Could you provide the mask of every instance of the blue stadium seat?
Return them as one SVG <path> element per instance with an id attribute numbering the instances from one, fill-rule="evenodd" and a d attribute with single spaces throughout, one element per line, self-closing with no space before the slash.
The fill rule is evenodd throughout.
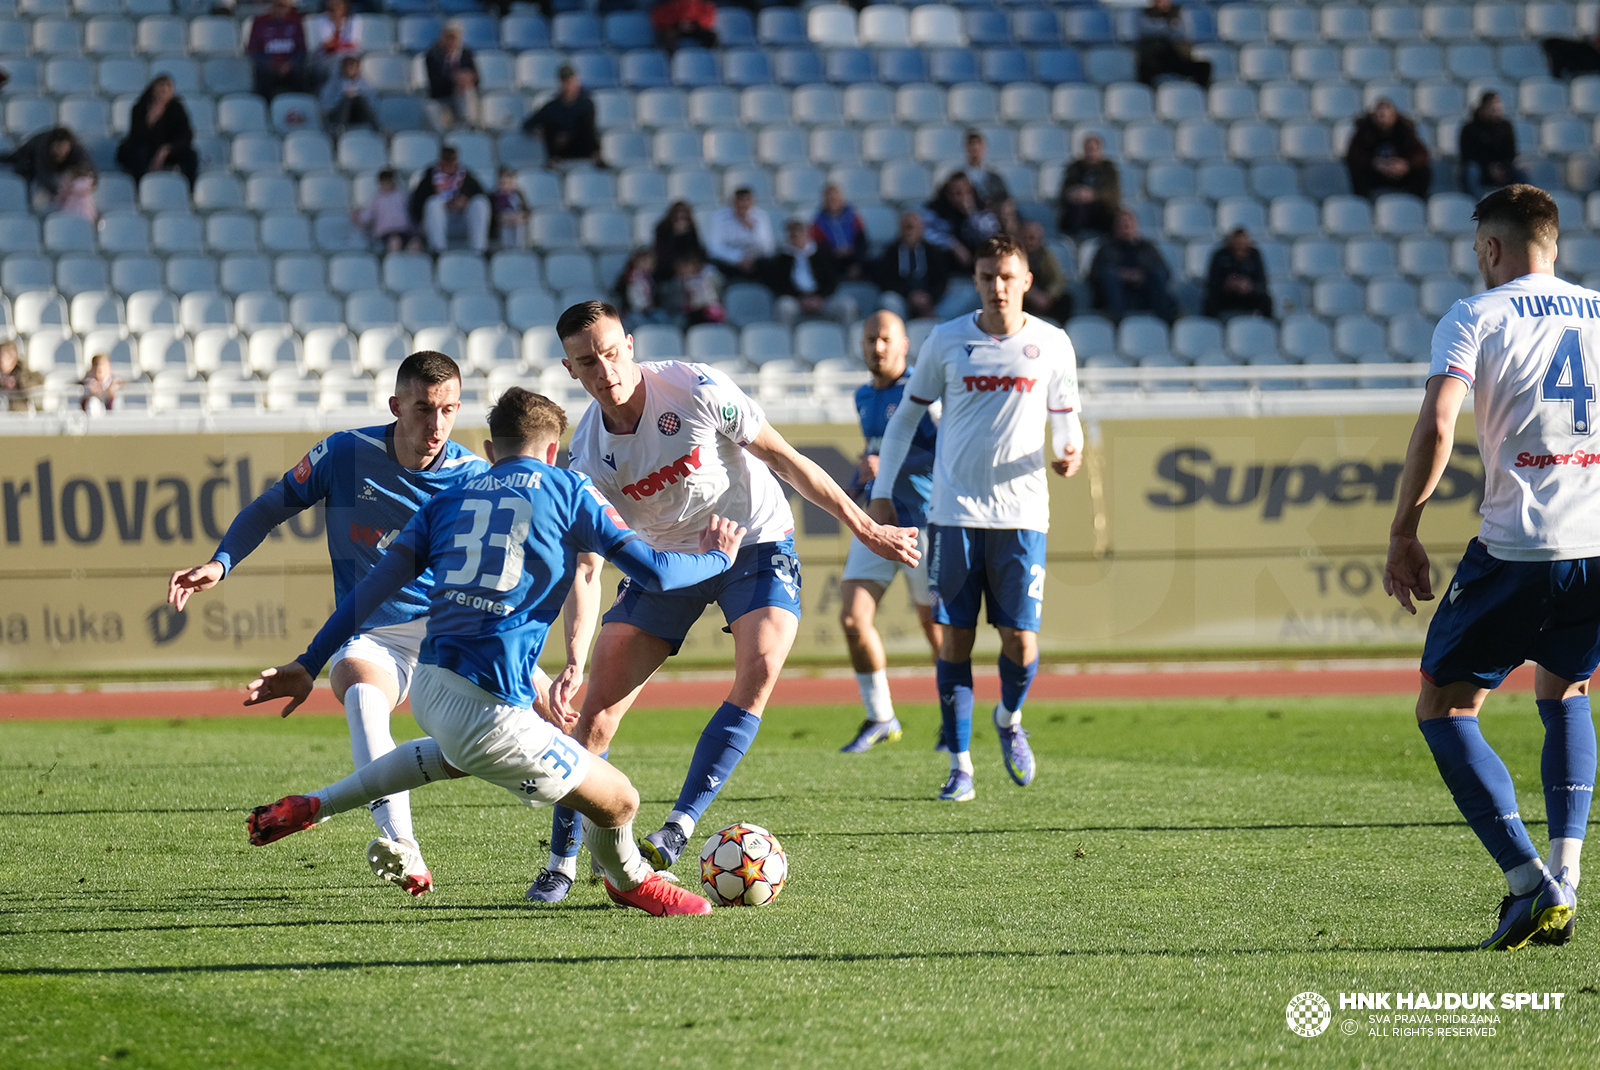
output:
<path id="1" fill-rule="evenodd" d="M 1051 49 L 1034 52 L 1034 71 L 1038 80 L 1047 84 L 1057 84 L 1086 81 L 1082 59 L 1075 49 Z"/>
<path id="2" fill-rule="evenodd" d="M 826 62 L 827 77 L 829 81 L 842 84 L 868 83 L 876 80 L 876 74 L 873 68 L 872 56 L 868 50 L 859 48 L 839 48 L 831 50 L 827 55 Z"/>
<path id="3" fill-rule="evenodd" d="M 602 47 L 603 41 L 601 23 L 596 16 L 586 11 L 575 11 L 554 15 L 551 26 L 551 37 L 553 46 L 558 49 L 596 49 Z"/>
<path id="4" fill-rule="evenodd" d="M 433 15 L 405 15 L 400 19 L 398 27 L 398 41 L 400 49 L 407 52 L 423 52 L 436 41 L 443 26 L 443 20 Z"/>
<path id="5" fill-rule="evenodd" d="M 781 48 L 772 53 L 777 81 L 784 86 L 796 86 L 813 84 L 825 81 L 825 71 L 821 54 L 810 47 Z"/>
<path id="6" fill-rule="evenodd" d="M 723 79 L 729 85 L 742 87 L 773 84 L 774 74 L 767 52 L 761 49 L 730 48 L 723 52 Z"/>
<path id="7" fill-rule="evenodd" d="M 671 62 L 672 81 L 675 85 L 690 87 L 711 86 L 721 84 L 715 54 L 710 50 L 699 48 L 682 48 L 673 55 Z"/>
<path id="8" fill-rule="evenodd" d="M 1096 5 L 1070 8 L 1064 10 L 1062 20 L 1064 26 L 1066 39 L 1080 45 L 1110 43 L 1115 39 L 1110 16 L 1106 10 Z"/>
<path id="9" fill-rule="evenodd" d="M 880 80 L 888 84 L 895 85 L 922 83 L 928 81 L 928 70 L 923 50 L 911 48 L 891 48 L 882 50 L 878 53 L 878 75 Z"/>
<path id="10" fill-rule="evenodd" d="M 648 15 L 642 11 L 623 11 L 607 14 L 604 19 L 605 42 L 615 49 L 655 48 L 655 35 Z"/>
<path id="11" fill-rule="evenodd" d="M 589 89 L 616 88 L 619 82 L 616 60 L 609 53 L 589 51 L 573 53 L 569 58 L 569 62 L 578 74 L 584 86 Z"/>
<path id="12" fill-rule="evenodd" d="M 1004 45 L 1012 43 L 1012 34 L 1010 22 L 1003 11 L 993 7 L 979 7 L 963 12 L 963 20 L 969 42 L 974 46 Z"/>
<path id="13" fill-rule="evenodd" d="M 718 8 L 716 20 L 716 29 L 719 44 L 726 48 L 754 46 L 757 42 L 754 24 L 750 12 L 740 8 L 725 8 Z"/>
<path id="14" fill-rule="evenodd" d="M 991 83 L 1005 85 L 1032 81 L 1027 53 L 1019 49 L 1009 48 L 992 48 L 984 51 L 981 55 L 982 79 Z M 1081 65 L 1077 65 L 1077 77 L 1063 79 L 1067 81 L 1081 81 Z M 1075 63 L 1078 57 L 1074 51 L 1071 57 Z"/>
<path id="15" fill-rule="evenodd" d="M 671 86 L 671 75 L 666 54 L 653 49 L 640 49 L 624 53 L 621 58 L 621 82 L 625 87 L 640 89 L 660 88 Z"/>
<path id="16" fill-rule="evenodd" d="M 805 15 L 795 8 L 783 7 L 769 7 L 759 13 L 757 23 L 757 34 L 762 43 L 771 46 L 804 46 L 809 44 Z"/>
<path id="17" fill-rule="evenodd" d="M 1026 8 L 1012 12 L 1011 27 L 1014 38 L 1019 44 L 1048 46 L 1059 44 L 1062 39 L 1062 26 L 1054 10 L 1047 8 Z M 1109 21 L 1105 23 L 1104 36 L 1082 37 L 1069 33 L 1068 39 L 1076 44 L 1104 43 L 1111 40 Z M 1073 12 L 1067 12 L 1069 25 L 1073 25 Z M 1103 20 L 1105 13 L 1096 10 Z"/>
<path id="18" fill-rule="evenodd" d="M 929 54 L 929 72 L 933 81 L 948 85 L 978 81 L 981 77 L 977 54 L 970 49 L 958 48 L 932 50 Z"/>
<path id="19" fill-rule="evenodd" d="M 500 26 L 500 43 L 502 48 L 508 51 L 517 52 L 533 49 L 547 49 L 551 44 L 549 27 L 544 18 L 538 15 L 510 15 L 502 20 Z"/>

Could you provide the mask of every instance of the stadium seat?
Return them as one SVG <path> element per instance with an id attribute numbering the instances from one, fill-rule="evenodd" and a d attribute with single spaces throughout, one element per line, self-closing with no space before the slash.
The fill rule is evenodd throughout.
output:
<path id="1" fill-rule="evenodd" d="M 756 49 L 729 49 L 723 53 L 723 80 L 730 86 L 747 87 L 771 85 L 775 80 L 774 69 L 766 52 Z"/>
<path id="2" fill-rule="evenodd" d="M 1284 318 L 1280 326 L 1279 345 L 1284 355 L 1298 362 L 1320 363 L 1332 355 L 1332 332 L 1327 324 L 1315 316 L 1304 314 L 1294 314 Z"/>
<path id="3" fill-rule="evenodd" d="M 1290 71 L 1294 78 L 1309 82 L 1340 77 L 1343 70 L 1341 49 L 1311 45 L 1300 45 L 1292 51 L 1290 59 Z"/>
<path id="4" fill-rule="evenodd" d="M 756 31 L 759 41 L 764 45 L 776 47 L 801 46 L 810 43 L 806 16 L 796 9 L 777 7 L 769 7 L 761 10 L 757 16 Z"/>
<path id="5" fill-rule="evenodd" d="M 1254 120 L 1258 115 L 1257 96 L 1252 88 L 1241 83 L 1218 83 L 1211 88 L 1208 95 L 1208 111 L 1213 120 L 1223 121 Z"/>
<path id="6" fill-rule="evenodd" d="M 1146 192 L 1153 198 L 1165 200 L 1182 197 L 1193 197 L 1198 189 L 1195 169 L 1188 164 L 1180 162 L 1162 163 L 1153 163 L 1146 172 L 1145 181 Z"/>
<path id="7" fill-rule="evenodd" d="M 394 325 L 398 319 L 398 308 L 396 302 L 381 290 L 360 290 L 348 295 L 345 302 L 345 323 L 354 333 L 363 334 L 368 330 Z M 365 359 L 362 366 L 367 366 Z"/>
<path id="8" fill-rule="evenodd" d="M 720 86 L 721 80 L 715 54 L 708 50 L 699 48 L 680 48 L 671 58 L 671 75 L 673 84 L 688 87 Z"/>
<path id="9" fill-rule="evenodd" d="M 208 328 L 232 326 L 235 322 L 233 305 L 225 295 L 215 291 L 202 291 L 181 295 L 179 306 L 179 322 L 185 331 L 193 335 Z"/>
<path id="10" fill-rule="evenodd" d="M 1381 238 L 1355 238 L 1345 243 L 1345 269 L 1349 274 L 1358 278 L 1368 278 L 1395 274 L 1398 269 L 1395 246 L 1389 240 Z"/>
<path id="11" fill-rule="evenodd" d="M 1439 46 L 1431 44 L 1410 44 L 1401 46 L 1395 50 L 1394 64 L 1396 73 L 1402 78 L 1412 82 L 1443 77 L 1446 71 L 1443 51 Z"/>
<path id="12" fill-rule="evenodd" d="M 122 299 L 112 292 L 102 290 L 82 292 L 72 296 L 69 308 L 69 324 L 72 330 L 80 334 L 103 328 L 120 327 L 124 325 L 124 308 Z"/>
<path id="13" fill-rule="evenodd" d="M 827 77 L 821 54 L 810 48 L 784 48 L 776 51 L 772 56 L 775 76 L 779 84 L 789 86 L 805 86 L 823 81 Z"/>
<path id="14" fill-rule="evenodd" d="M 207 328 L 191 334 L 193 369 L 200 375 L 209 377 L 221 370 L 239 376 L 247 365 L 246 341 L 231 324 L 227 326 Z"/>
<path id="15" fill-rule="evenodd" d="M 1262 82 L 1286 78 L 1290 73 L 1289 53 L 1283 48 L 1266 45 L 1247 45 L 1239 52 L 1239 77 L 1249 82 Z"/>
<path id="16" fill-rule="evenodd" d="M 1240 196 L 1224 199 L 1217 204 L 1216 227 L 1217 234 L 1226 235 L 1241 227 L 1260 237 L 1267 229 L 1267 214 L 1265 206 L 1252 197 Z"/>
<path id="17" fill-rule="evenodd" d="M 137 368 L 142 374 L 153 375 L 168 369 L 186 372 L 192 363 L 191 350 L 188 340 L 181 331 L 170 327 L 161 327 L 139 332 L 139 343 L 137 351 Z"/>
<path id="18" fill-rule="evenodd" d="M 1315 279 L 1344 274 L 1342 247 L 1339 243 L 1314 237 L 1307 237 L 1296 241 L 1291 248 L 1291 261 L 1293 273 L 1303 278 Z"/>
<path id="19" fill-rule="evenodd" d="M 544 18 L 536 14 L 512 14 L 500 20 L 500 47 L 511 52 L 518 52 L 549 48 L 551 44 L 550 29 Z"/>
<path id="20" fill-rule="evenodd" d="M 180 322 L 178 301 L 171 295 L 161 291 L 142 291 L 127 296 L 125 308 L 128 328 L 136 334 L 142 334 L 159 327 L 177 327 Z M 26 331 L 23 317 L 21 301 L 18 297 L 16 307 L 19 329 Z"/>
<path id="21" fill-rule="evenodd" d="M 858 45 L 856 13 L 851 8 L 837 4 L 820 4 L 806 12 L 807 37 L 812 43 L 825 48 L 852 48 Z"/>
<path id="22" fill-rule="evenodd" d="M 839 48 L 825 54 L 824 65 L 827 79 L 832 82 L 845 85 L 871 82 L 877 77 L 871 53 L 865 49 L 853 48 Z"/>
<path id="23" fill-rule="evenodd" d="M 156 257 L 137 254 L 117 256 L 110 266 L 110 288 L 117 293 L 125 296 L 138 290 L 159 288 L 163 285 L 161 261 Z"/>
<path id="24" fill-rule="evenodd" d="M 294 295 L 289 302 L 289 321 L 296 331 L 303 332 L 317 328 L 338 326 L 343 324 L 343 303 L 334 295 L 324 292 L 302 292 Z"/>

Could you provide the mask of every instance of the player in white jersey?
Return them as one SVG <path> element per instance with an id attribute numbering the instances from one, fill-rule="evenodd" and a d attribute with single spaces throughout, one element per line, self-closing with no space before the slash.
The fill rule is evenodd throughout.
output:
<path id="1" fill-rule="evenodd" d="M 1032 782 L 1036 765 L 1020 722 L 1022 705 L 1037 669 L 1049 510 L 1044 441 L 1048 416 L 1056 458 L 1049 466 L 1062 476 L 1074 475 L 1081 462 L 1082 436 L 1074 350 L 1065 332 L 1023 312 L 1021 302 L 1032 281 L 1025 252 L 1010 238 L 999 234 L 980 245 L 974 258 L 975 280 L 983 305 L 979 312 L 940 324 L 923 344 L 903 399 L 884 436 L 869 515 L 883 521 L 895 515 L 890 496 L 918 423 L 932 401 L 943 401 L 929 509 L 930 579 L 937 622 L 944 626 L 936 669 L 945 737 L 951 752 L 951 771 L 939 798 L 965 802 L 976 797 L 970 746 L 973 695 L 971 660 L 980 603 L 987 603 L 987 618 L 1000 632 L 1001 702 L 992 713 L 1007 771 L 1018 786 Z"/>
<path id="2" fill-rule="evenodd" d="M 753 741 L 763 710 L 798 630 L 800 571 L 793 541 L 793 520 L 780 477 L 808 499 L 831 512 L 874 552 L 911 565 L 918 561 L 917 530 L 874 523 L 818 465 L 799 454 L 766 422 L 762 409 L 727 377 L 705 365 L 677 362 L 637 364 L 617 310 L 602 302 L 586 302 L 567 309 L 556 323 L 570 373 L 595 400 L 572 435 L 570 466 L 591 479 L 651 548 L 666 551 L 698 546 L 699 531 L 713 512 L 748 529 L 732 568 L 714 580 L 680 591 L 658 594 L 625 580 L 603 622 L 593 655 L 596 665 L 572 734 L 593 753 L 604 754 L 622 718 L 657 667 L 678 650 L 694 621 L 715 601 L 734 640 L 735 682 L 699 739 L 681 794 L 662 827 L 639 845 L 659 869 L 667 869 L 679 858 L 696 823 Z M 564 616 L 569 664 L 551 686 L 551 704 L 561 711 L 576 692 L 600 596 L 597 561 L 590 557 L 580 571 Z M 574 816 L 557 808 L 550 865 L 528 892 L 532 899 L 556 902 L 571 888 L 578 844 Z"/>
<path id="3" fill-rule="evenodd" d="M 1555 277 L 1559 213 L 1551 196 L 1532 186 L 1515 184 L 1487 196 L 1477 205 L 1475 251 L 1487 291 L 1457 302 L 1435 330 L 1426 395 L 1405 461 L 1384 580 L 1385 590 L 1414 614 L 1413 599 L 1432 600 L 1429 559 L 1417 534 L 1421 515 L 1451 455 L 1457 418 L 1468 389 L 1476 390 L 1474 413 L 1485 476 L 1481 534 L 1470 542 L 1427 631 L 1417 715 L 1420 728 L 1457 806 L 1504 873 L 1509 887 L 1496 931 L 1480 947 L 1516 950 L 1531 940 L 1563 944 L 1571 937 L 1581 852 L 1596 772 L 1596 742 L 1587 684 L 1600 662 L 1600 462 L 1594 431 L 1596 383 L 1600 381 L 1600 294 Z M 1512 775 L 1481 734 L 1478 715 L 1489 692 L 1526 659 L 1536 662 L 1535 696 L 1545 731 L 1541 768 L 1550 846 L 1548 861 L 1540 859 L 1520 816 Z"/>

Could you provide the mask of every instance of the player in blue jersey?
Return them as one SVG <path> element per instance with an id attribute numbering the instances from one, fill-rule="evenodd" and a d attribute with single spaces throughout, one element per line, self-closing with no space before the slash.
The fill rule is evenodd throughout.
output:
<path id="1" fill-rule="evenodd" d="M 1423 679 L 1416 711 L 1420 729 L 1461 814 L 1503 871 L 1508 886 L 1497 929 L 1480 947 L 1515 950 L 1529 942 L 1564 943 L 1572 936 L 1580 858 L 1596 776 L 1597 747 L 1587 684 L 1600 662 L 1600 453 L 1596 453 L 1594 419 L 1600 363 L 1600 293 L 1555 277 L 1559 213 L 1550 195 L 1530 185 L 1512 185 L 1490 194 L 1476 205 L 1475 252 L 1487 290 L 1457 302 L 1434 331 L 1426 394 L 1404 464 L 1384 580 L 1384 589 L 1414 614 L 1413 599 L 1432 600 L 1429 557 L 1417 535 L 1422 514 L 1451 456 L 1457 419 L 1468 389 L 1475 391 L 1474 419 L 1485 472 L 1481 532 L 1471 541 L 1429 626 L 1421 663 Z M 1535 700 L 1545 731 L 1540 767 L 1550 851 L 1542 861 L 1519 813 L 1515 786 L 1508 769 L 1481 733 L 1478 715 L 1489 692 L 1526 659 L 1536 662 Z"/>
<path id="2" fill-rule="evenodd" d="M 884 645 L 875 625 L 876 609 L 898 571 L 905 574 L 923 630 L 937 658 L 941 627 L 933 621 L 925 555 L 913 568 L 876 555 L 852 536 L 842 579 L 840 621 L 867 717 L 855 737 L 840 750 L 857 754 L 882 741 L 898 741 L 903 731 L 895 715 L 888 683 Z M 910 378 L 907 362 L 909 343 L 903 321 L 892 312 L 878 312 L 863 322 L 862 354 L 873 379 L 856 390 L 855 401 L 866 445 L 851 494 L 869 493 L 877 470 L 881 438 Z M 926 554 L 926 509 L 931 490 L 938 404 L 920 421 L 892 496 L 898 526 L 919 528 L 919 550 Z"/>
<path id="3" fill-rule="evenodd" d="M 487 463 L 449 438 L 460 407 L 460 370 L 445 354 L 427 351 L 411 355 L 400 365 L 390 406 L 394 423 L 335 433 L 317 444 L 291 471 L 236 516 L 209 562 L 171 575 L 167 600 L 181 611 L 191 595 L 218 585 L 278 525 L 321 502 L 326 507 L 326 536 L 333 572 L 335 601 L 342 603 L 420 506 L 439 492 L 487 471 Z M 345 707 L 354 762 L 357 769 L 394 749 L 390 713 L 407 694 L 425 628 L 426 583 L 406 585 L 363 621 L 360 631 L 334 653 L 331 679 L 335 694 Z M 419 851 L 407 796 L 403 793 L 374 801 L 371 814 L 380 832 L 365 854 L 375 874 L 418 897 L 432 888 L 432 877 Z"/>
<path id="4" fill-rule="evenodd" d="M 709 914 L 711 904 L 659 876 L 640 854 L 630 832 L 639 797 L 625 776 L 536 713 L 533 671 L 551 625 L 570 591 L 579 554 L 599 554 L 617 564 L 631 580 L 649 591 L 690 587 L 727 570 L 745 529 L 712 515 L 700 535 L 697 553 L 659 553 L 640 540 L 586 477 L 554 466 L 566 418 L 555 402 L 514 386 L 505 392 L 489 414 L 491 440 L 484 446 L 494 468 L 423 505 L 390 546 L 390 551 L 348 595 L 299 660 L 262 673 L 251 686 L 247 705 L 289 697 L 286 715 L 309 695 L 322 664 L 376 607 L 405 587 L 423 582 L 429 618 L 413 689 L 413 714 L 430 737 L 412 741 L 332 786 L 254 809 L 246 824 L 253 844 L 264 845 L 379 796 L 434 780 L 473 775 L 503 787 L 531 807 L 562 802 L 584 816 L 586 838 L 614 901 L 656 914 Z"/>

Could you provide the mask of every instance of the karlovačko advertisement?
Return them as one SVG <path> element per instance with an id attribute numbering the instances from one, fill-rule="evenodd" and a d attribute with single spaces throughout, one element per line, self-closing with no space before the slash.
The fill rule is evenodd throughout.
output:
<path id="1" fill-rule="evenodd" d="M 1048 567 L 1044 578 L 1041 646 L 1047 655 L 1124 650 L 1345 647 L 1420 643 L 1432 606 L 1411 618 L 1383 595 L 1381 579 L 1387 533 L 1413 417 L 1401 415 L 1107 421 L 1091 425 L 1085 466 L 1071 481 L 1052 477 Z M 181 615 L 164 605 L 167 575 L 206 560 L 237 511 L 301 459 L 319 437 L 311 434 L 190 434 L 11 438 L 0 464 L 0 671 L 238 667 L 282 662 L 300 652 L 333 607 L 323 513 L 310 510 L 277 531 L 218 588 L 195 597 Z M 844 649 L 836 615 L 848 534 L 831 515 L 793 495 L 805 614 L 795 653 L 836 655 Z M 1484 474 L 1468 416 L 1463 417 L 1454 454 L 1421 530 L 1441 584 L 1478 528 Z M 848 483 L 862 446 L 858 428 L 802 424 L 778 430 L 843 483 Z M 891 652 L 913 653 L 924 648 L 908 592 L 898 583 L 885 598 L 879 624 Z M 683 646 L 684 657 L 711 660 L 733 653 L 719 613 L 707 612 Z M 481 449 L 482 429 L 457 427 L 455 440 Z M 353 529 L 334 538 L 369 539 L 373 533 Z"/>

